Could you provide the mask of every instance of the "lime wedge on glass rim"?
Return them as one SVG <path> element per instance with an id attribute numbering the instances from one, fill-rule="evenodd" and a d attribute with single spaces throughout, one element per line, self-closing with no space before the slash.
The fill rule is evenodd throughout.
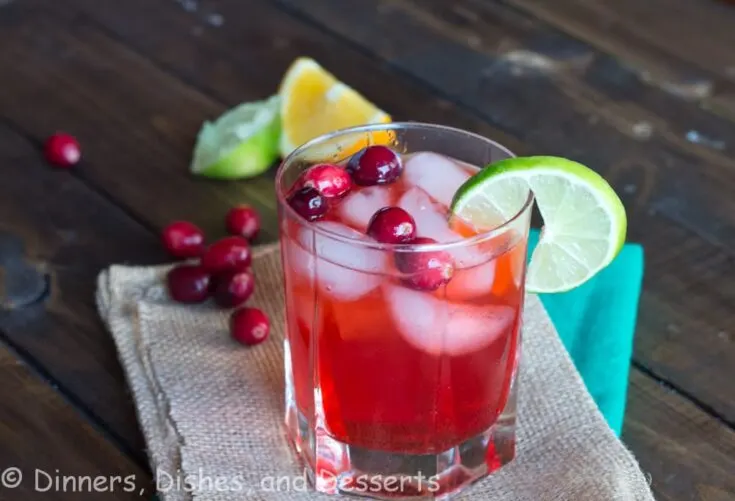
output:
<path id="1" fill-rule="evenodd" d="M 249 178 L 264 173 L 278 158 L 278 151 L 280 131 L 279 96 L 274 96 L 266 100 L 244 103 L 226 112 L 213 122 L 205 122 L 198 135 L 190 171 L 195 174 L 215 179 L 231 180 Z"/>
<path id="2" fill-rule="evenodd" d="M 506 159 L 487 166 L 463 184 L 454 196 L 451 212 L 478 227 L 489 227 L 501 217 L 506 220 L 516 214 L 526 201 L 529 187 L 533 193 L 544 223 L 538 244 L 533 253 L 527 270 L 526 289 L 533 293 L 552 293 L 568 291 L 584 283 L 606 266 L 617 256 L 625 241 L 627 222 L 624 206 L 610 185 L 598 174 L 582 164 L 563 158 L 547 156 L 535 156 Z"/>

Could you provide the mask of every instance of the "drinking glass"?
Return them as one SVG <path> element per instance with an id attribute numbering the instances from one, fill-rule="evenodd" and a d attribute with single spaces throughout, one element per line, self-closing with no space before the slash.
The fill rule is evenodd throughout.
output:
<path id="1" fill-rule="evenodd" d="M 307 222 L 286 201 L 302 172 L 316 163 L 344 164 L 350 156 L 369 144 L 387 144 L 406 159 L 417 152 L 435 152 L 475 169 L 514 155 L 506 148 L 474 133 L 438 125 L 414 123 L 393 123 L 345 129 L 317 138 L 294 151 L 280 166 L 276 181 L 287 316 L 287 333 L 284 345 L 285 395 L 285 423 L 290 442 L 305 466 L 316 491 L 333 494 L 353 494 L 382 499 L 428 496 L 447 497 L 512 460 L 515 454 L 517 373 L 519 359 L 527 243 L 533 198 L 530 190 L 516 212 L 494 226 L 457 241 L 424 245 L 378 243 L 333 221 Z M 406 287 L 406 276 L 395 267 L 396 259 L 428 259 L 437 252 L 450 254 L 456 266 L 452 280 L 433 292 Z M 450 169 L 436 168 L 429 182 L 450 181 Z M 423 216 L 417 223 L 420 235 Z"/>

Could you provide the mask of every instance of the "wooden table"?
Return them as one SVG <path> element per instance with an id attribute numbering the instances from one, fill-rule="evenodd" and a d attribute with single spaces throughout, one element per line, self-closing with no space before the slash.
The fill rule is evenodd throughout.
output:
<path id="1" fill-rule="evenodd" d="M 30 476 L 36 468 L 61 475 L 135 475 L 137 485 L 151 493 L 145 450 L 126 383 L 111 340 L 97 316 L 93 296 L 96 273 L 112 263 L 158 264 L 167 260 L 158 245 L 157 231 L 173 219 L 192 219 L 215 237 L 223 233 L 222 216 L 232 204 L 248 200 L 264 215 L 263 242 L 277 239 L 272 172 L 249 182 L 218 183 L 192 178 L 187 170 L 194 138 L 201 122 L 238 103 L 272 95 L 289 63 L 300 54 L 312 56 L 397 118 L 444 123 L 489 135 L 519 152 L 566 155 L 598 168 L 624 197 L 630 217 L 629 238 L 645 245 L 647 266 L 632 367 L 624 440 L 650 475 L 658 500 L 735 500 L 735 54 L 735 7 L 706 0 L 307 0 L 0 0 L 0 399 L 0 470 L 14 465 Z M 59 128 L 75 134 L 83 144 L 83 162 L 70 172 L 50 169 L 39 151 L 44 138 Z M 141 499 L 138 492 L 71 494 L 57 491 L 35 492 L 31 480 L 14 490 L 0 489 L 0 500 Z"/>

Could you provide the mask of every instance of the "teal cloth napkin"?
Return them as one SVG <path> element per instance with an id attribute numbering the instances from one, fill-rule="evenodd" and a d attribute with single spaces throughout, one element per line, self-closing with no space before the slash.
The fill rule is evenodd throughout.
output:
<path id="1" fill-rule="evenodd" d="M 560 294 L 543 294 L 539 296 L 588 389 L 613 431 L 619 436 L 622 429 L 636 320 L 644 267 L 643 249 L 640 245 L 626 244 L 616 259 L 605 269 L 579 288 Z M 538 240 L 538 231 L 532 230 L 529 241 L 529 257 Z"/>

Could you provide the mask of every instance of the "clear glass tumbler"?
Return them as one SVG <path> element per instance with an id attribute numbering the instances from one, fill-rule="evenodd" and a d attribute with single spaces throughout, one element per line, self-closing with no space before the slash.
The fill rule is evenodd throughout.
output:
<path id="1" fill-rule="evenodd" d="M 515 454 L 516 378 L 519 357 L 527 243 L 533 197 L 530 191 L 517 212 L 492 228 L 470 231 L 447 223 L 446 196 L 444 204 L 423 192 L 422 187 L 435 194 L 455 189 L 458 179 L 489 163 L 513 156 L 509 150 L 474 133 L 437 125 L 413 123 L 394 123 L 346 129 L 317 138 L 294 151 L 282 164 L 276 178 L 287 313 L 287 336 L 285 341 L 286 427 L 291 441 L 318 491 L 390 499 L 428 496 L 447 497 L 512 460 Z M 427 163 L 422 174 L 390 185 L 358 190 L 339 201 L 324 220 L 310 223 L 298 215 L 285 201 L 302 173 L 318 162 L 342 165 L 356 152 L 374 143 L 388 144 L 402 156 L 404 166 L 420 152 L 435 152 L 450 161 Z M 376 207 L 399 204 L 413 207 L 419 234 L 458 235 L 433 244 L 382 244 L 364 236 L 364 226 Z M 398 261 L 427 262 L 438 255 L 452 258 L 454 270 L 450 281 L 433 291 L 409 286 L 411 270 L 395 266 Z"/>

